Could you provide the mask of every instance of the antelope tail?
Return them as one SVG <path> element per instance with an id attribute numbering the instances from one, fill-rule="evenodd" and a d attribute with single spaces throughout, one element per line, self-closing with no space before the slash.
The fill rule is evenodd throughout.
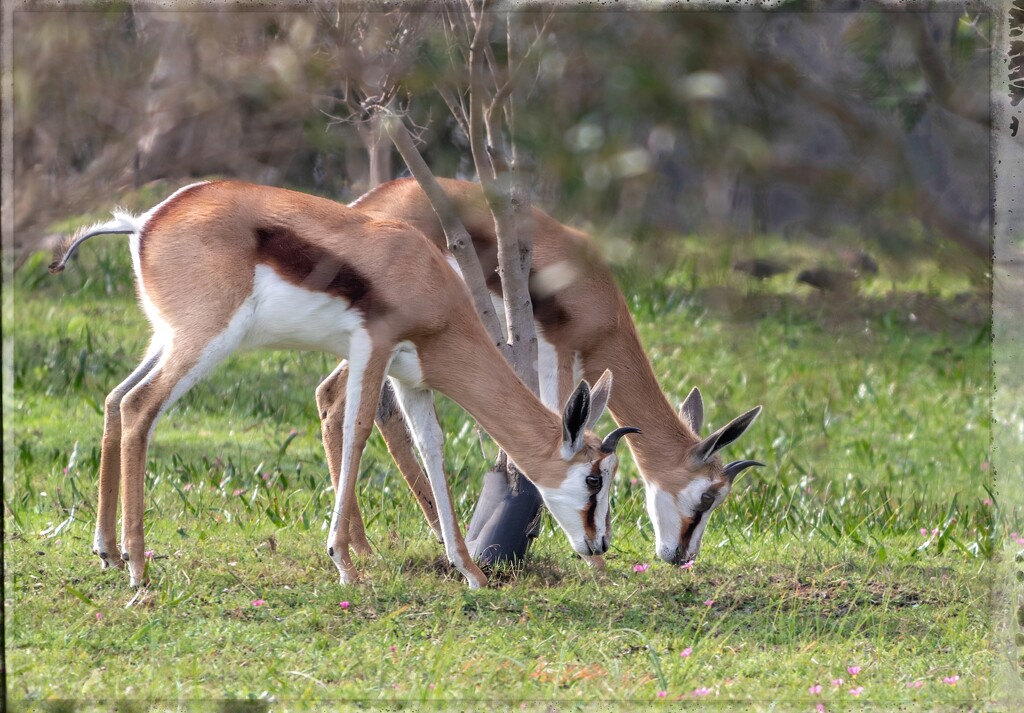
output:
<path id="1" fill-rule="evenodd" d="M 139 232 L 141 228 L 141 221 L 134 216 L 119 211 L 115 211 L 111 220 L 82 229 L 62 240 L 54 250 L 54 260 L 48 267 L 49 272 L 56 274 L 64 270 L 67 262 L 83 242 L 97 235 L 108 234 L 124 234 L 129 235 Z"/>

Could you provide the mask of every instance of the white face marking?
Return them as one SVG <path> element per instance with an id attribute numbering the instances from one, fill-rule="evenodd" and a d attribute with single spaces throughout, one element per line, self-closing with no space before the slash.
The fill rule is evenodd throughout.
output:
<path id="1" fill-rule="evenodd" d="M 712 485 L 710 478 L 698 477 L 676 494 L 660 489 L 657 485 L 645 481 L 647 509 L 655 529 L 657 557 L 665 561 L 674 563 L 696 557 L 700 547 L 702 536 L 711 512 L 728 496 L 728 485 L 721 487 L 713 505 L 703 513 L 700 522 L 690 535 L 685 552 L 680 551 L 683 546 L 681 540 L 683 523 L 693 518 L 699 510 L 703 509 L 700 498 Z"/>
<path id="2" fill-rule="evenodd" d="M 585 479 L 593 472 L 593 463 L 582 463 L 569 466 L 567 476 L 561 486 L 553 488 L 538 486 L 545 504 L 567 536 L 574 550 L 581 555 L 603 554 L 610 540 L 611 534 L 608 527 L 609 499 L 610 487 L 617 465 L 616 455 L 609 455 L 602 460 L 600 470 L 602 482 L 595 498 Z M 589 519 L 593 525 L 593 535 L 588 537 L 585 524 Z M 592 498 L 594 499 L 593 513 L 588 515 L 587 510 Z"/>

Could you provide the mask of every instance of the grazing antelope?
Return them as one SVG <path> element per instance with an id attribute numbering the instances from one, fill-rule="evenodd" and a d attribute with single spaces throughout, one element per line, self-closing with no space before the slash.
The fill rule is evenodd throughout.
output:
<path id="1" fill-rule="evenodd" d="M 580 375 L 590 378 L 608 368 L 615 373 L 617 386 L 608 406 L 616 422 L 637 425 L 642 433 L 628 441 L 645 485 L 647 509 L 655 530 L 657 557 L 676 564 L 696 558 L 710 513 L 726 499 L 736 476 L 748 467 L 764 465 L 754 460 L 739 460 L 724 465 L 717 452 L 738 439 L 756 419 L 762 407 L 754 407 L 702 439 L 703 405 L 700 390 L 693 388 L 676 414 L 663 395 L 641 344 L 630 313 L 610 271 L 587 236 L 534 208 L 531 215 L 534 233 L 530 289 L 538 331 L 541 398 L 546 405 L 557 404 Z M 419 185 L 412 179 L 399 179 L 378 186 L 350 205 L 374 217 L 386 217 L 410 223 L 442 249 L 446 244 L 443 229 Z M 501 294 L 494 223 L 479 185 L 465 181 L 438 179 L 447 195 L 452 199 L 473 242 L 493 297 Z M 400 450 L 405 430 L 398 417 L 379 424 L 390 449 Z M 423 475 L 414 464 L 398 463 L 417 496 L 424 496 Z M 431 518 L 430 504 L 420 500 L 425 513 Z M 359 527 L 358 515 L 351 521 Z"/>
<path id="2" fill-rule="evenodd" d="M 474 588 L 486 585 L 486 577 L 470 558 L 457 523 L 441 458 L 443 438 L 429 389 L 436 389 L 466 408 L 533 482 L 577 553 L 586 556 L 603 554 L 609 545 L 609 491 L 617 464 L 615 444 L 633 428 L 618 428 L 602 442 L 590 432 L 610 397 L 612 375 L 604 373 L 592 391 L 585 381 L 578 385 L 559 420 L 517 377 L 483 329 L 468 291 L 440 251 L 406 223 L 371 216 L 333 202 L 281 189 L 227 181 L 188 185 L 140 217 L 115 212 L 113 220 L 90 228 L 60 247 L 50 271 L 58 273 L 81 243 L 97 234 L 128 234 L 140 302 L 153 328 L 153 338 L 140 366 L 106 397 L 94 550 L 106 566 L 121 565 L 115 543 L 116 505 L 120 477 L 122 520 L 121 560 L 127 561 L 132 586 L 140 585 L 144 574 L 143 490 L 147 445 L 159 416 L 210 370 L 236 350 L 257 348 L 319 350 L 347 358 L 317 391 L 322 396 L 343 381 L 344 408 L 327 416 L 342 425 L 325 440 L 329 461 L 340 450 L 339 468 L 331 471 L 336 496 L 326 548 L 346 584 L 358 578 L 350 558 L 349 520 L 357 510 L 355 484 L 364 445 L 372 427 L 384 377 L 388 374 L 425 466 L 447 556 Z"/>

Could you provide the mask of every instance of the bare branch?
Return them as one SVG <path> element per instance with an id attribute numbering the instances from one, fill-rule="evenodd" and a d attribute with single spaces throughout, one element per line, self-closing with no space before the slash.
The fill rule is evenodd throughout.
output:
<path id="1" fill-rule="evenodd" d="M 508 78 L 504 85 L 500 87 L 492 101 L 493 105 L 498 106 L 502 105 L 518 84 L 528 59 L 541 41 L 548 34 L 553 16 L 553 12 L 549 12 L 532 43 L 526 50 L 516 65 L 512 68 L 513 52 L 515 40 L 511 21 L 508 26 L 509 64 L 510 68 Z"/>
<path id="2" fill-rule="evenodd" d="M 465 134 L 469 137 L 469 122 L 468 111 L 460 93 L 458 96 L 448 88 L 438 85 L 437 90 L 448 107 L 450 112 Z"/>
<path id="3" fill-rule="evenodd" d="M 483 98 L 486 93 L 483 74 L 485 38 L 490 25 L 490 14 L 480 13 L 479 17 L 474 19 L 475 31 L 469 54 L 470 93 L 469 134 L 471 151 L 485 195 L 493 192 L 493 182 L 496 176 L 494 167 L 487 152 L 485 139 L 486 121 Z"/>
<path id="4" fill-rule="evenodd" d="M 473 297 L 475 305 L 484 325 L 496 346 L 509 358 L 509 347 L 493 306 L 484 275 L 470 237 L 459 217 L 457 211 L 440 186 L 415 146 L 411 135 L 401 118 L 390 107 L 376 107 L 386 131 L 429 200 L 440 221 L 446 237 L 448 249 L 455 258 Z"/>

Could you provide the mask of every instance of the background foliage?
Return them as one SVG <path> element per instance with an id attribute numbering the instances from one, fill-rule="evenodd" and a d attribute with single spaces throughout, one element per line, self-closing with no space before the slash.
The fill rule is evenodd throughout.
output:
<path id="1" fill-rule="evenodd" d="M 921 709 L 976 705 L 1010 690 L 993 673 L 1002 662 L 1019 674 L 1019 650 L 988 623 L 987 608 L 1006 588 L 988 577 L 1001 546 L 1024 544 L 992 483 L 989 455 L 989 165 L 987 97 L 991 17 L 954 4 L 903 15 L 848 2 L 849 12 L 814 12 L 796 3 L 783 13 L 557 11 L 534 54 L 517 138 L 532 160 L 534 200 L 561 220 L 589 230 L 613 264 L 661 383 L 674 402 L 700 385 L 712 423 L 759 401 L 767 410 L 734 455 L 770 461 L 713 516 L 701 560 L 692 572 L 650 563 L 653 536 L 631 461 L 625 457 L 613 501 L 616 544 L 604 575 L 585 571 L 548 522 L 526 568 L 494 573 L 495 588 L 471 596 L 445 563 L 379 441 L 369 445 L 359 493 L 377 557 L 359 564 L 369 583 L 353 591 L 339 590 L 320 546 L 330 496 L 311 391 L 333 364 L 322 355 L 239 355 L 183 399 L 158 427 L 146 482 L 153 587 L 136 597 L 119 576 L 100 573 L 89 555 L 104 395 L 138 361 L 148 330 L 134 303 L 127 252 L 117 238 L 94 240 L 61 279 L 46 275 L 47 254 L 33 251 L 118 204 L 142 211 L 194 177 L 233 176 L 351 200 L 369 183 L 366 128 L 348 102 L 350 84 L 372 85 L 385 70 L 400 78 L 425 156 L 439 176 L 469 172 L 468 145 L 433 86 L 453 78 L 447 38 L 428 12 L 363 13 L 358 7 L 321 2 L 302 12 L 151 12 L 142 4 L 114 2 L 87 12 L 14 12 L 13 198 L 16 320 L 4 328 L 15 347 L 4 419 L 5 637 L 9 694 L 20 707 L 102 707 L 106 701 L 248 701 L 254 709 L 302 707 L 324 699 L 441 706 L 495 697 L 536 707 L 568 701 L 722 700 L 761 708 L 900 704 Z M 447 461 L 464 523 L 492 448 L 455 407 L 442 401 Z M 750 275 L 755 258 L 783 271 L 762 281 Z M 531 26 L 543 15 L 522 13 L 514 21 Z"/>
<path id="2" fill-rule="evenodd" d="M 775 13 L 556 11 L 543 38 L 533 49 L 527 108 L 519 114 L 519 141 L 534 161 L 538 197 L 563 217 L 587 220 L 629 238 L 693 231 L 732 239 L 766 232 L 876 245 L 898 255 L 951 242 L 974 257 L 979 272 L 988 256 L 988 88 L 990 16 L 947 5 L 931 12 L 779 12 Z M 154 12 L 115 2 L 96 12 L 20 12 L 15 14 L 15 224 L 20 245 L 43 239 L 52 220 L 95 206 L 111 189 L 159 178 L 226 173 L 262 182 L 283 183 L 348 201 L 367 187 L 366 152 L 346 101 L 354 82 L 374 84 L 388 71 L 410 92 L 412 117 L 421 125 L 422 150 L 438 175 L 469 170 L 467 143 L 432 88 L 464 70 L 449 63 L 452 42 L 430 12 L 366 13 L 353 4 L 321 2 L 304 12 Z M 513 25 L 531 26 L 539 14 L 514 13 Z M 504 39 L 497 30 L 491 39 L 499 62 Z"/>

